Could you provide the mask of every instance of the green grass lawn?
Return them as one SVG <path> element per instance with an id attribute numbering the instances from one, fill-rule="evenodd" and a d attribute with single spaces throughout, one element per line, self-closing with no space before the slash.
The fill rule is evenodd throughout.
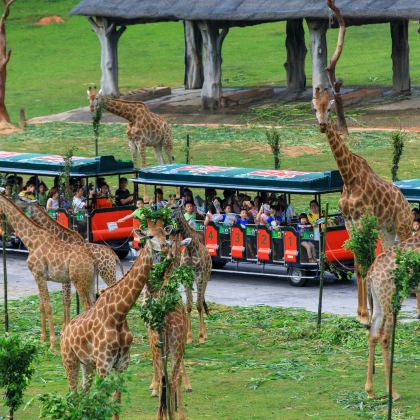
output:
<path id="1" fill-rule="evenodd" d="M 100 79 L 99 56 L 99 43 L 84 17 L 68 17 L 69 11 L 79 2 L 74 0 L 37 0 L 36 5 L 30 0 L 21 0 L 13 4 L 7 24 L 8 46 L 14 50 L 8 68 L 7 95 L 6 102 L 12 118 L 16 122 L 19 107 L 24 106 L 29 117 L 59 112 L 87 104 L 85 91 L 89 84 L 98 84 Z M 180 86 L 183 81 L 183 33 L 182 24 L 178 22 L 130 26 L 121 39 L 119 49 L 120 73 L 120 86 L 122 90 L 147 86 L 167 85 Z M 278 22 L 245 28 L 232 28 L 225 41 L 223 51 L 223 85 L 228 86 L 258 85 L 267 84 L 285 85 L 284 63 L 286 59 L 285 42 L 285 22 Z M 344 51 L 336 73 L 344 79 L 346 87 L 353 84 L 391 84 L 392 74 L 390 29 L 388 24 L 349 27 Z M 410 25 L 410 71 L 413 85 L 420 85 L 420 43 L 416 42 L 418 25 L 413 21 Z M 50 15 L 60 15 L 66 20 L 64 25 L 35 26 L 38 18 Z M 335 47 L 337 30 L 329 30 L 328 35 L 328 44 L 331 50 Z M 310 57 L 308 52 L 306 63 L 307 81 L 311 81 Z"/>
<path id="2" fill-rule="evenodd" d="M 212 315 L 207 318 L 209 341 L 203 345 L 187 345 L 186 365 L 193 389 L 192 394 L 184 394 L 185 415 L 190 419 L 302 419 L 308 417 L 319 419 L 355 419 L 359 417 L 381 419 L 386 412 L 385 399 L 368 401 L 363 393 L 367 361 L 365 330 L 352 318 L 325 315 L 320 333 L 315 328 L 315 314 L 299 310 L 265 307 L 241 308 L 210 305 Z M 123 395 L 123 419 L 153 419 L 159 402 L 149 396 L 148 386 L 151 380 L 152 369 L 146 331 L 140 318 L 138 308 L 134 307 L 128 318 L 130 327 L 135 335 L 128 381 L 128 395 Z M 418 419 L 418 366 L 419 358 L 417 350 L 419 333 L 418 323 L 399 324 L 396 348 L 395 385 L 402 398 L 395 406 L 395 419 Z M 52 355 L 46 350 L 41 352 L 36 365 L 36 372 L 26 393 L 25 403 L 33 399 L 30 405 L 16 413 L 16 418 L 35 419 L 39 413 L 38 394 L 49 392 L 66 393 L 65 375 L 59 355 Z M 38 339 L 39 329 L 38 298 L 31 297 L 11 303 L 10 315 L 11 331 Z M 383 397 L 385 390 L 382 360 L 378 349 L 375 382 L 377 395 Z M 61 324 L 62 309 L 60 293 L 53 293 L 53 304 L 56 326 Z M 194 317 L 193 330 L 198 335 L 197 317 Z M 0 415 L 6 415 L 6 409 L 1 406 Z"/>

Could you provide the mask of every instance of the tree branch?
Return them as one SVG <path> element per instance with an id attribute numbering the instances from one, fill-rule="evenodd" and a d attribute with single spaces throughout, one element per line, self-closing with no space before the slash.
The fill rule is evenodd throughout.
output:
<path id="1" fill-rule="evenodd" d="M 0 28 L 3 30 L 4 25 L 6 20 L 9 15 L 11 5 L 13 4 L 14 0 L 7 0 L 9 1 L 3 0 L 5 5 L 5 8 L 2 15 L 0 19 Z"/>
<path id="2" fill-rule="evenodd" d="M 93 17 L 89 16 L 88 19 L 89 22 L 93 31 L 96 32 L 98 32 L 99 28 L 99 26 L 95 20 L 94 21 Z"/>

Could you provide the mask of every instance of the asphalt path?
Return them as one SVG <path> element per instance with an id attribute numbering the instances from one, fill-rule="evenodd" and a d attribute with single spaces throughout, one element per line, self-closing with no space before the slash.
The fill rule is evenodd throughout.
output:
<path id="1" fill-rule="evenodd" d="M 317 281 L 309 281 L 305 287 L 291 287 L 286 279 L 274 276 L 261 276 L 255 273 L 245 274 L 237 274 L 229 272 L 213 272 L 206 293 L 206 301 L 221 304 L 235 306 L 250 306 L 263 305 L 302 308 L 316 312 L 318 305 L 319 286 Z M 345 315 L 354 315 L 356 311 L 356 286 L 354 281 L 344 281 L 334 282 L 333 275 L 327 275 L 323 298 L 323 312 Z M 27 254 L 8 252 L 7 257 L 8 293 L 9 299 L 15 299 L 39 293 L 33 277 L 26 264 Z M 414 297 L 408 297 L 403 305 L 404 318 L 414 319 L 416 310 L 416 302 Z M 129 256 L 122 262 L 126 272 L 131 265 L 134 257 Z M 49 291 L 61 290 L 61 285 L 54 282 L 48 282 Z M 244 265 L 239 269 L 261 271 L 262 267 L 254 266 L 249 267 Z M 2 273 L 0 279 L 1 296 L 0 301 L 3 301 L 3 288 L 4 278 Z M 275 274 L 285 275 L 285 270 L 275 268 L 270 271 Z M 101 280 L 98 284 L 100 288 L 106 287 Z M 232 264 L 227 264 L 228 270 L 236 267 Z M 118 278 L 122 275 L 118 272 Z"/>

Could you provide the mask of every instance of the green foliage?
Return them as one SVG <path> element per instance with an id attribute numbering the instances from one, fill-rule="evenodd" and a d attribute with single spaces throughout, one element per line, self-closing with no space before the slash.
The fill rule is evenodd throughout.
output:
<path id="1" fill-rule="evenodd" d="M 162 286 L 164 278 L 164 274 L 171 262 L 169 258 L 164 258 L 159 262 L 154 264 L 150 272 L 148 280 L 147 286 L 150 292 L 153 293 L 159 290 Z"/>
<path id="2" fill-rule="evenodd" d="M 92 121 L 93 129 L 95 140 L 95 154 L 99 156 L 98 144 L 100 132 L 100 125 L 102 117 L 103 110 L 105 109 L 105 104 L 103 101 L 99 101 L 99 102 L 95 108 L 92 117 Z"/>
<path id="3" fill-rule="evenodd" d="M 147 219 L 152 220 L 155 224 L 158 219 L 162 220 L 165 226 L 174 226 L 174 221 L 172 217 L 172 212 L 170 208 L 165 208 L 158 210 L 154 210 L 148 207 L 144 207 L 141 212 L 140 223 L 143 229 L 147 229 Z"/>
<path id="4" fill-rule="evenodd" d="M 410 292 L 416 289 L 420 281 L 420 252 L 410 249 L 403 251 L 397 246 L 396 253 L 396 267 L 393 273 L 395 286 L 395 290 L 392 299 L 392 303 L 394 312 L 397 313 L 401 310 L 402 301 L 407 298 Z"/>
<path id="5" fill-rule="evenodd" d="M 111 398 L 115 390 L 122 392 L 126 390 L 125 385 L 125 380 L 123 375 L 112 374 L 103 378 L 96 376 L 90 389 L 86 392 L 81 390 L 68 393 L 64 396 L 54 393 L 48 393 L 40 395 L 39 398 L 41 405 L 40 417 L 43 418 L 70 420 L 88 419 L 103 420 L 110 419 L 113 414 L 118 414 L 122 411 L 120 403 Z"/>
<path id="6" fill-rule="evenodd" d="M 140 314 L 145 323 L 151 328 L 157 331 L 162 332 L 164 328 L 166 315 L 174 311 L 181 302 L 181 296 L 179 289 L 181 284 L 186 288 L 192 288 L 194 280 L 194 271 L 190 266 L 180 265 L 174 269 L 172 273 L 168 276 L 167 283 L 161 287 L 158 297 L 148 297 L 140 309 Z M 151 274 L 154 288 L 159 284 L 163 284 L 163 277 L 165 272 L 164 268 L 167 262 L 160 262 L 156 270 L 152 270 Z M 161 281 L 157 278 L 161 274 Z"/>
<path id="7" fill-rule="evenodd" d="M 23 393 L 28 386 L 35 370 L 32 364 L 37 353 L 37 346 L 32 342 L 26 340 L 20 336 L 16 335 L 5 335 L 0 338 L 0 387 L 4 389 L 4 395 L 5 403 L 8 407 L 11 414 L 13 414 L 23 402 Z"/>
<path id="8" fill-rule="evenodd" d="M 274 169 L 277 169 L 276 170 L 280 168 L 280 151 L 281 137 L 279 131 L 274 128 L 270 128 L 272 129 L 266 131 L 266 136 L 267 142 L 271 149 L 274 159 Z"/>
<path id="9" fill-rule="evenodd" d="M 368 270 L 376 257 L 376 245 L 379 235 L 377 228 L 377 221 L 375 216 L 369 215 L 363 215 L 360 220 L 360 224 L 358 226 L 354 225 L 351 227 L 350 238 L 345 242 L 344 247 L 349 250 L 354 254 L 356 263 L 359 265 L 360 273 L 364 279 Z"/>
<path id="10" fill-rule="evenodd" d="M 404 143 L 406 138 L 406 134 L 401 131 L 395 132 L 391 134 L 393 149 L 393 164 L 391 169 L 392 179 L 393 183 L 398 180 L 398 175 L 397 177 L 398 172 L 399 164 L 404 147 Z"/>
<path id="11" fill-rule="evenodd" d="M 79 149 L 75 146 L 71 146 L 66 151 L 63 156 L 64 166 L 63 164 L 63 169 L 60 175 L 60 182 L 59 187 L 61 188 L 64 183 L 64 198 L 71 207 L 73 196 L 73 192 L 70 183 L 70 176 L 73 164 L 73 159 L 74 153 Z"/>

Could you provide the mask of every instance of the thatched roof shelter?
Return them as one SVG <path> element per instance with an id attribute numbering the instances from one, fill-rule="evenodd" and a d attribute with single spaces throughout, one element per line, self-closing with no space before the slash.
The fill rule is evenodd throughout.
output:
<path id="1" fill-rule="evenodd" d="M 306 77 L 304 71 L 304 63 L 307 50 L 305 44 L 303 19 L 306 19 L 311 37 L 311 52 L 313 72 L 312 86 L 327 85 L 325 70 L 327 61 L 326 50 L 326 31 L 334 22 L 325 0 L 153 0 L 83 0 L 71 11 L 72 15 L 87 16 L 101 43 L 102 89 L 106 94 L 118 95 L 118 66 L 116 53 L 118 40 L 127 25 L 163 21 L 183 21 L 185 30 L 185 87 L 190 88 L 202 88 L 202 100 L 204 108 L 217 108 L 220 103 L 221 91 L 221 50 L 223 41 L 230 27 L 253 25 L 267 22 L 287 20 L 286 33 L 287 62 L 285 64 L 289 89 L 296 91 L 303 90 L 306 86 Z M 384 22 L 391 22 L 392 52 L 394 79 L 394 89 L 400 92 L 410 90 L 408 50 L 408 20 L 420 20 L 420 1 L 412 0 L 337 0 L 337 5 L 340 9 L 348 26 Z"/>

